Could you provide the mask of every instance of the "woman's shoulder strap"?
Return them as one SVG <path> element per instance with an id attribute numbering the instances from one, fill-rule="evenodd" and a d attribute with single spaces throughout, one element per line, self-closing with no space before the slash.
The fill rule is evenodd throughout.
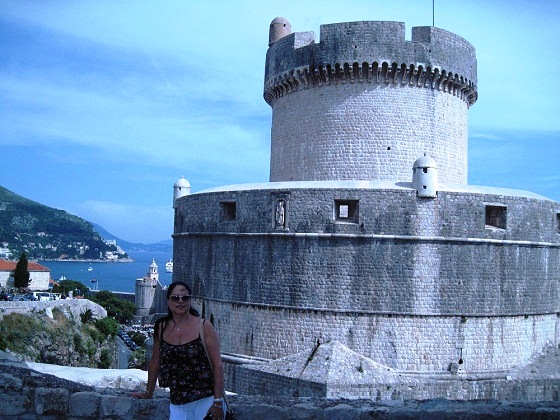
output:
<path id="1" fill-rule="evenodd" d="M 204 322 L 205 322 L 204 318 L 200 317 L 199 320 L 199 333 L 204 344 L 205 344 L 205 339 L 204 326 Z"/>
<path id="2" fill-rule="evenodd" d="M 213 371 L 213 368 L 212 363 L 208 354 L 208 352 L 205 339 L 204 328 L 204 323 L 205 321 L 201 316 L 200 321 L 200 335 L 203 346 L 210 365 L 210 367 Z"/>

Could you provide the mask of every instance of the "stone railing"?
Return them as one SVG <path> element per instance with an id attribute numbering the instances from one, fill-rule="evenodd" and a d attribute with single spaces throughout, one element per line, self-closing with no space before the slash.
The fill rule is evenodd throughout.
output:
<path id="1" fill-rule="evenodd" d="M 28 314 L 34 312 L 45 312 L 48 316 L 52 318 L 52 309 L 59 309 L 68 315 L 71 315 L 78 320 L 81 313 L 88 309 L 92 310 L 92 315 L 96 318 L 103 318 L 107 317 L 107 312 L 103 307 L 87 299 L 60 299 L 62 300 L 42 301 L 4 301 L 0 302 L 0 317 L 12 313 Z"/>
<path id="2" fill-rule="evenodd" d="M 23 363 L 11 360 L 0 360 L 0 419 L 41 419 L 46 417 L 61 419 L 147 419 L 154 420 L 167 419 L 169 415 L 169 402 L 167 392 L 159 389 L 152 400 L 137 399 L 130 396 L 130 391 L 87 386 L 28 369 Z M 230 398 L 237 419 L 338 419 L 381 418 L 386 419 L 426 417 L 444 419 L 485 416 L 495 419 L 526 418 L 560 418 L 560 402 L 543 402 L 455 401 L 442 399 L 419 401 L 328 400 L 324 399 L 268 397 L 235 395 Z"/>

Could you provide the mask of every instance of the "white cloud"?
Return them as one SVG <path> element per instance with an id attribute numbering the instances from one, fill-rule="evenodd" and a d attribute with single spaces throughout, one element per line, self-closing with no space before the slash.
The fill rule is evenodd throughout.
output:
<path id="1" fill-rule="evenodd" d="M 0 51 L 5 59 L 0 67 L 0 145 L 58 146 L 49 156 L 45 146 L 36 161 L 26 161 L 20 174 L 12 170 L 8 176 L 21 184 L 21 193 L 34 183 L 29 168 L 35 167 L 34 176 L 49 180 L 51 191 L 60 187 L 60 174 L 43 165 L 55 163 L 73 167 L 74 175 L 80 162 L 92 161 L 78 174 L 87 180 L 87 188 L 74 190 L 72 200 L 77 214 L 99 224 L 123 239 L 137 241 L 127 235 L 167 238 L 173 226 L 169 203 L 158 194 L 146 201 L 139 181 L 125 187 L 136 190 L 123 195 L 118 179 L 144 178 L 149 186 L 171 184 L 182 174 L 191 182 L 194 191 L 223 184 L 266 181 L 268 176 L 271 111 L 262 98 L 264 64 L 268 38 L 268 24 L 279 15 L 291 21 L 293 31 L 314 31 L 318 42 L 320 24 L 360 20 L 393 20 L 405 22 L 409 40 L 412 27 L 432 24 L 432 1 L 408 2 L 397 7 L 393 2 L 354 1 L 351 7 L 341 7 L 339 1 L 325 0 L 320 5 L 292 0 L 277 3 L 217 0 L 211 3 L 176 1 L 169 2 L 86 0 L 78 2 L 33 2 L 7 1 L 3 3 Z M 507 129 L 543 129 L 560 131 L 560 98 L 553 93 L 560 89 L 560 78 L 550 76 L 559 63 L 560 39 L 556 34 L 556 21 L 560 11 L 559 2 L 497 1 L 472 0 L 453 2 L 436 2 L 436 25 L 462 36 L 477 48 L 480 99 L 469 111 L 471 138 L 470 155 L 471 173 L 480 170 L 485 174 L 509 173 L 510 161 L 522 155 L 527 144 L 509 142 L 500 131 Z M 109 184 L 105 172 L 110 171 L 115 183 Z M 52 201 L 63 202 L 65 197 L 56 196 Z M 64 156 L 67 148 L 73 155 Z"/>

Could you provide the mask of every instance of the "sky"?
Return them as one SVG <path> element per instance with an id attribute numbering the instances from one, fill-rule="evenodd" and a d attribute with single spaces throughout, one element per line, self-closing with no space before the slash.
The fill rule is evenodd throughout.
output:
<path id="1" fill-rule="evenodd" d="M 306 2 L 287 0 L 279 2 L 221 0 L 205 1 L 112 1 L 96 0 L 62 1 L 0 0 L 0 185 L 26 198 L 63 210 L 100 225 L 114 235 L 129 242 L 153 243 L 172 238 L 173 225 L 173 184 L 184 175 L 194 192 L 223 185 L 269 181 L 271 110 L 262 97 L 269 24 L 277 16 L 288 18 L 294 32 L 314 31 L 318 42 L 320 25 L 339 22 L 369 20 L 405 22 L 408 40 L 413 26 L 436 26 L 458 34 L 475 46 L 478 64 L 478 101 L 469 109 L 469 184 L 512 188 L 530 191 L 560 202 L 560 38 L 559 34 L 560 4 L 557 0 L 467 0 L 337 1 Z"/>

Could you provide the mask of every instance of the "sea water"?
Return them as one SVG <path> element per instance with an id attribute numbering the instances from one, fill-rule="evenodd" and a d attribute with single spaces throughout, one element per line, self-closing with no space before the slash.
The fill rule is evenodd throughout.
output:
<path id="1" fill-rule="evenodd" d="M 135 262 L 92 262 L 66 261 L 39 261 L 40 264 L 51 270 L 51 278 L 55 281 L 59 281 L 61 277 L 71 280 L 78 281 L 93 290 L 105 290 L 117 292 L 127 292 L 134 293 L 135 289 L 135 280 L 148 275 L 150 265 L 154 260 L 158 266 L 159 280 L 162 285 L 167 286 L 172 282 L 172 273 L 165 272 L 165 265 L 172 257 L 171 252 L 155 252 L 137 251 L 127 253 Z"/>

